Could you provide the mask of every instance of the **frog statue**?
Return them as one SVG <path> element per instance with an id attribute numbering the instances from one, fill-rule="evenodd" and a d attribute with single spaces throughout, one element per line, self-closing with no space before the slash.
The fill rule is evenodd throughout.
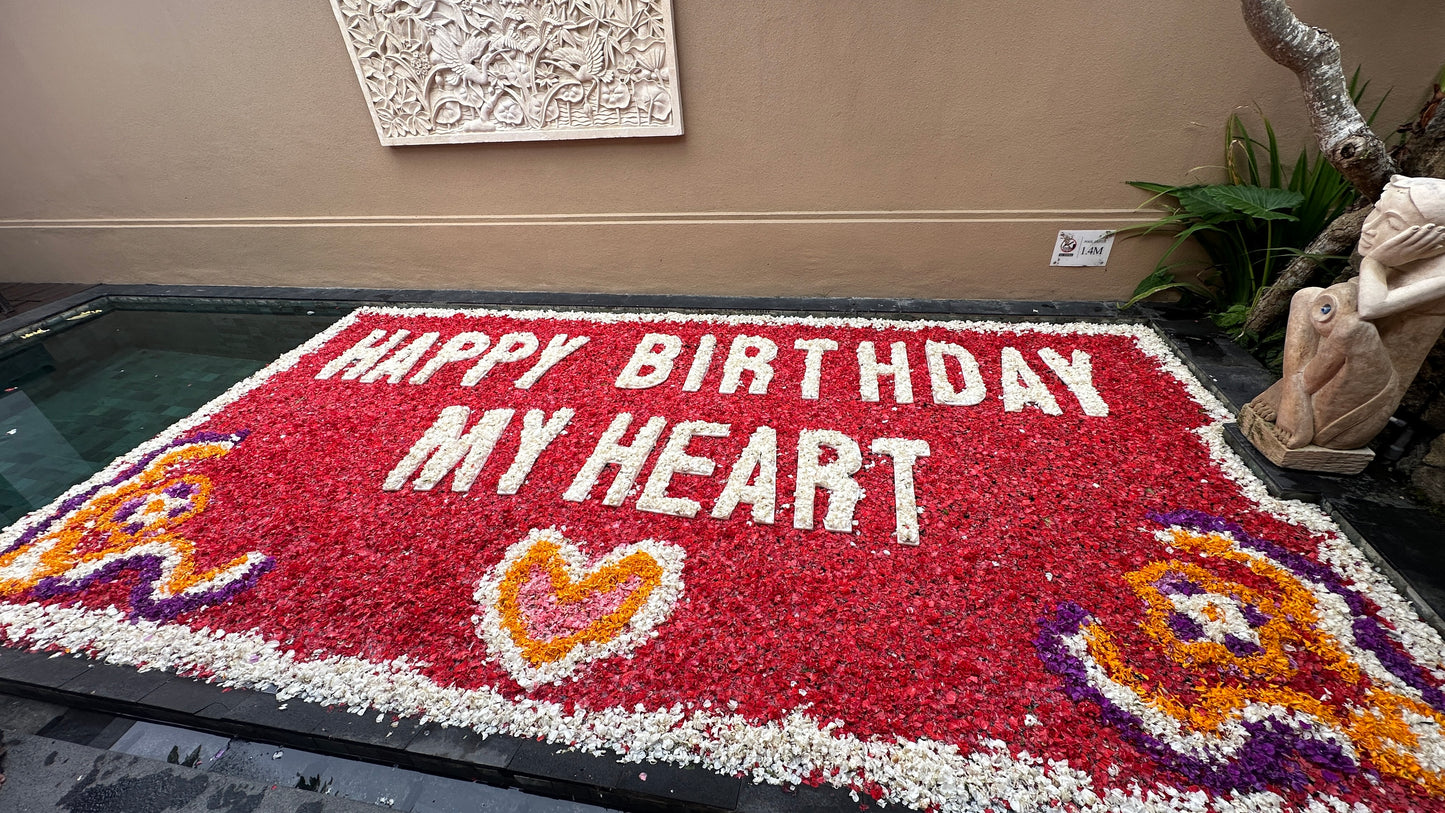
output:
<path id="1" fill-rule="evenodd" d="M 1302 288 L 1292 299 L 1286 334 L 1282 378 L 1240 410 L 1239 428 L 1264 455 L 1281 467 L 1348 474 L 1361 472 L 1374 456 L 1365 446 L 1385 427 L 1434 344 L 1445 330 L 1445 179 L 1396 176 L 1392 177 L 1363 226 L 1358 248 L 1362 258 L 1359 277 L 1324 288 Z"/>

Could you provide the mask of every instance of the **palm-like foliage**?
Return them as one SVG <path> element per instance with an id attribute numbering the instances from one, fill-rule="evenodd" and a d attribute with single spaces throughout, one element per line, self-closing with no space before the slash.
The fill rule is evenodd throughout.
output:
<path id="1" fill-rule="evenodd" d="M 1204 300 L 1217 323 L 1226 328 L 1237 327 L 1261 292 L 1273 282 L 1280 268 L 1296 256 L 1358 197 L 1353 187 L 1327 160 L 1302 148 L 1292 164 L 1283 158 L 1273 126 L 1262 116 L 1265 139 L 1254 138 L 1239 115 L 1231 115 L 1226 126 L 1225 167 L 1228 183 L 1175 186 L 1138 181 L 1128 182 L 1164 201 L 1168 213 L 1157 220 L 1122 231 L 1146 234 L 1161 231 L 1174 233 L 1174 238 L 1151 274 L 1138 284 L 1129 305 L 1165 290 L 1179 290 Z M 1203 248 L 1208 259 L 1206 263 L 1172 261 L 1179 249 L 1192 239 Z M 1350 84 L 1357 104 L 1369 83 L 1358 83 L 1358 69 Z"/>

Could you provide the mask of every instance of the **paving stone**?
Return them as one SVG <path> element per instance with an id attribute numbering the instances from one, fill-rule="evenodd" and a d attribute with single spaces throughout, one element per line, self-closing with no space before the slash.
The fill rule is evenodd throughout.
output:
<path id="1" fill-rule="evenodd" d="M 624 767 L 616 759 L 567 750 L 559 746 L 529 739 L 524 740 L 507 767 L 516 774 L 518 784 L 525 789 L 535 789 L 551 795 L 560 795 L 560 785 L 577 787 L 577 794 L 570 797 L 576 800 L 592 802 L 603 798 L 600 792 L 614 788 L 621 780 Z"/>
<path id="2" fill-rule="evenodd" d="M 622 778 L 617 785 L 617 789 L 673 802 L 682 802 L 724 810 L 731 810 L 736 807 L 744 780 L 693 767 L 680 767 L 668 764 L 630 764 L 624 764 Z"/>
<path id="3" fill-rule="evenodd" d="M 0 681 L 10 681 L 48 688 L 56 688 L 87 670 L 92 660 L 62 654 L 39 652 L 28 652 L 0 647 L 5 656 L 0 661 Z"/>
<path id="4" fill-rule="evenodd" d="M 200 713 L 204 709 L 218 706 L 228 710 L 243 699 L 243 695 L 226 691 L 221 687 L 198 680 L 174 676 L 170 677 L 138 700 L 141 704 L 182 714 L 192 715 Z"/>
<path id="5" fill-rule="evenodd" d="M 1274 383 L 1277 377 L 1246 351 L 1241 348 L 1211 324 L 1203 320 L 1175 320 L 1155 323 L 1179 354 L 1192 373 L 1236 411 Z"/>
<path id="6" fill-rule="evenodd" d="M 271 789 L 267 786 L 151 760 L 37 736 L 7 736 L 5 769 L 10 780 L 0 786 L 0 810 L 30 813 L 148 813 L 159 810 L 171 813 L 213 813 L 220 811 L 255 813 L 374 813 L 378 808 L 355 801 L 285 788 Z"/>
<path id="7" fill-rule="evenodd" d="M 295 788 L 299 782 L 309 781 L 328 789 L 330 794 L 407 811 L 420 793 L 425 777 L 421 774 L 392 767 L 353 761 L 311 751 L 250 742 L 233 741 L 226 753 L 209 767 L 209 772 L 285 788 Z"/>
<path id="8" fill-rule="evenodd" d="M 65 706 L 26 698 L 0 694 L 0 730 L 21 734 L 33 734 L 60 717 L 68 710 Z"/>
<path id="9" fill-rule="evenodd" d="M 413 813 L 457 813 L 461 811 L 484 810 L 510 811 L 514 813 L 586 813 L 603 809 L 575 802 L 532 796 L 515 789 L 505 789 L 440 777 L 426 777 L 409 809 Z"/>
<path id="10" fill-rule="evenodd" d="M 518 738 L 499 735 L 484 737 L 469 729 L 432 723 L 421 727 L 406 746 L 406 750 L 421 755 L 459 761 L 492 768 L 505 768 L 525 741 Z"/>
<path id="11" fill-rule="evenodd" d="M 1432 512 L 1421 508 L 1409 508 L 1350 498 L 1334 498 L 1326 502 L 1329 512 L 1352 538 L 1366 543 L 1416 593 L 1410 598 L 1421 600 L 1438 618 L 1445 615 L 1445 547 L 1442 543 L 1441 519 Z"/>
<path id="12" fill-rule="evenodd" d="M 163 725 L 141 721 L 133 724 L 108 750 L 165 762 L 169 761 L 173 748 L 178 760 L 184 761 L 195 750 L 198 755 L 198 762 L 191 767 L 204 771 L 225 754 L 231 743 L 231 738 L 192 730 L 175 726 Z"/>
<path id="13" fill-rule="evenodd" d="M 171 679 L 167 673 L 159 671 L 140 672 L 133 667 L 115 665 L 91 661 L 86 669 L 59 686 L 63 691 L 112 701 L 135 702 Z"/>
<path id="14" fill-rule="evenodd" d="M 810 786 L 781 787 L 763 783 L 748 782 L 743 783 L 736 810 L 748 813 L 798 813 L 803 810 L 812 813 L 862 813 L 866 811 L 879 809 L 875 802 L 865 794 L 858 794 L 860 800 L 854 801 L 848 791 L 828 786 L 814 788 Z"/>
<path id="15" fill-rule="evenodd" d="M 38 736 L 101 749 L 107 749 L 121 738 L 132 725 L 134 721 L 95 711 L 72 708 L 35 732 Z"/>
<path id="16" fill-rule="evenodd" d="M 327 710 L 313 730 L 315 737 L 333 740 L 342 753 L 369 754 L 375 749 L 357 748 L 357 746 L 376 746 L 388 749 L 404 750 L 420 729 L 419 723 L 413 718 L 392 719 L 394 715 L 381 713 L 371 708 L 359 715 L 340 708 Z"/>
<path id="17" fill-rule="evenodd" d="M 1271 386 L 1278 378 L 1262 367 L 1204 366 L 1195 372 L 1207 386 L 1233 410 L 1237 411 Z"/>
<path id="18" fill-rule="evenodd" d="M 313 704 L 298 702 L 286 703 L 283 709 L 273 695 L 256 692 L 245 692 L 241 701 L 226 708 L 218 719 L 234 729 L 238 735 L 250 739 L 274 740 L 279 737 L 296 747 L 312 749 L 320 747 L 313 733 L 323 722 L 328 710 Z M 207 714 L 212 709 L 206 709 L 201 714 Z"/>

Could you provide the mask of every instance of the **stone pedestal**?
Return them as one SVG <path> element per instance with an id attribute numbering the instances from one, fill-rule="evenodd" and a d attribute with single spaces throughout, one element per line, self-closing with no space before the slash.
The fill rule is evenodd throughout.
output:
<path id="1" fill-rule="evenodd" d="M 1276 436 L 1273 423 L 1261 418 L 1249 405 L 1239 411 L 1238 422 L 1241 431 L 1250 442 L 1275 465 L 1289 469 L 1340 474 L 1357 474 L 1364 470 L 1374 457 L 1374 452 L 1367 448 L 1344 450 L 1339 450 L 1310 445 L 1297 449 L 1288 449 Z"/>

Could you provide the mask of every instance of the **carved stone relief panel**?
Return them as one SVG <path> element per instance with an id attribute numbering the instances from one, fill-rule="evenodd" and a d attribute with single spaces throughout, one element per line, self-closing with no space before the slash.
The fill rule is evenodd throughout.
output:
<path id="1" fill-rule="evenodd" d="M 381 142 L 386 145 L 669 135 L 682 133 L 671 0 L 332 0 L 333 9 L 348 47 Z"/>

